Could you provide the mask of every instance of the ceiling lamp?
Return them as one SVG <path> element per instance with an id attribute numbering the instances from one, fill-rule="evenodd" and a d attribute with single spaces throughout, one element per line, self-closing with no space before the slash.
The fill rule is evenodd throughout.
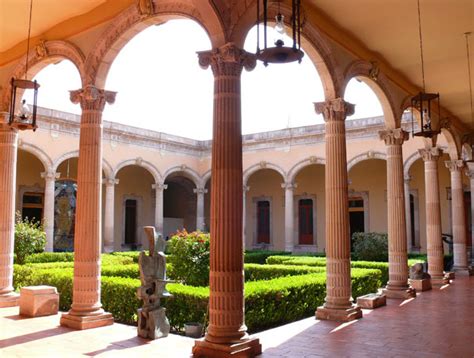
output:
<path id="1" fill-rule="evenodd" d="M 301 37 L 300 0 L 292 0 L 292 14 L 291 18 L 292 30 L 292 40 L 293 44 L 291 47 L 285 46 L 284 39 L 286 33 L 284 21 L 284 17 L 280 11 L 280 0 L 277 1 L 278 5 L 278 12 L 275 17 L 274 36 L 274 46 L 268 47 L 267 33 L 268 13 L 268 0 L 262 0 L 263 10 L 263 35 L 264 43 L 263 49 L 260 48 L 260 31 L 259 27 L 260 21 L 260 12 L 261 0 L 257 0 L 257 59 L 261 60 L 266 67 L 270 63 L 288 63 L 297 61 L 300 63 L 304 55 L 303 51 L 301 49 Z"/>
<path id="2" fill-rule="evenodd" d="M 412 136 L 420 136 L 430 138 L 440 133 L 439 129 L 434 130 L 432 119 L 433 112 L 436 110 L 440 118 L 441 114 L 440 109 L 439 93 L 426 93 L 425 88 L 424 62 L 421 23 L 420 0 L 417 0 L 418 10 L 418 19 L 419 39 L 420 47 L 421 67 L 422 75 L 423 91 L 419 93 L 411 99 L 412 121 Z M 417 110 L 420 116 L 420 131 L 414 133 L 414 110 Z"/>
<path id="3" fill-rule="evenodd" d="M 35 81 L 27 80 L 28 72 L 28 66 L 31 28 L 32 10 L 32 4 L 33 0 L 30 0 L 29 24 L 28 31 L 25 78 L 23 79 L 19 79 L 11 78 L 11 85 L 10 109 L 9 118 L 9 125 L 20 130 L 24 130 L 31 129 L 35 131 L 37 127 L 36 123 L 37 101 L 38 88 L 41 86 Z M 26 100 L 22 99 L 19 109 L 16 105 L 18 95 L 24 93 L 24 91 L 33 91 L 33 104 L 31 109 L 26 103 Z"/>

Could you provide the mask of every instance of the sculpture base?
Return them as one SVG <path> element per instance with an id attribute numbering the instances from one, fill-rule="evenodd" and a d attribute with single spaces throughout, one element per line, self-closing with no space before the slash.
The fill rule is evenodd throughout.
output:
<path id="1" fill-rule="evenodd" d="M 193 357 L 202 358 L 219 358 L 234 357 L 251 358 L 260 355 L 262 351 L 262 347 L 257 338 L 249 338 L 251 339 L 246 339 L 241 342 L 230 344 L 217 344 L 209 342 L 205 340 L 196 340 L 192 351 Z"/>
<path id="2" fill-rule="evenodd" d="M 409 280 L 410 284 L 410 286 L 414 288 L 416 291 L 421 292 L 429 290 L 433 289 L 432 288 L 431 283 L 431 279 L 427 278 L 429 279 L 411 279 Z"/>
<path id="3" fill-rule="evenodd" d="M 11 307 L 18 306 L 19 304 L 19 300 L 20 296 L 18 293 L 12 292 L 4 295 L 0 295 L 0 308 Z"/>
<path id="4" fill-rule="evenodd" d="M 386 305 L 386 296 L 383 294 L 375 293 L 371 293 L 357 298 L 357 306 L 358 306 L 363 309 L 374 309 Z"/>
<path id="5" fill-rule="evenodd" d="M 94 328 L 111 325 L 115 322 L 114 321 L 112 314 L 105 312 L 99 315 L 89 316 L 76 316 L 69 313 L 64 313 L 61 317 L 60 321 L 60 325 L 74 329 L 81 330 Z"/>
<path id="6" fill-rule="evenodd" d="M 316 313 L 316 319 L 321 320 L 328 320 L 342 322 L 348 322 L 357 319 L 362 318 L 362 311 L 360 307 L 354 305 L 350 308 L 344 309 L 338 309 L 328 308 L 324 306 L 318 307 Z"/>
<path id="7" fill-rule="evenodd" d="M 386 295 L 388 299 L 403 299 L 416 298 L 416 290 L 411 287 L 409 287 L 405 289 L 395 289 L 387 287 L 382 289 L 382 293 Z"/>
<path id="8" fill-rule="evenodd" d="M 456 275 L 464 277 L 466 277 L 474 275 L 474 270 L 471 268 L 473 267 L 453 267 L 455 274 Z"/>

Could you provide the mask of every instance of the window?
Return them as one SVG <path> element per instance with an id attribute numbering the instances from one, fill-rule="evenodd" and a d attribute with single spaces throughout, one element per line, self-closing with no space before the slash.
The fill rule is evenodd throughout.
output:
<path id="1" fill-rule="evenodd" d="M 364 201 L 362 197 L 353 197 L 349 199 L 349 213 L 350 227 L 351 247 L 352 245 L 352 235 L 356 232 L 365 232 L 364 215 Z"/>
<path id="2" fill-rule="evenodd" d="M 299 224 L 298 223 L 299 231 L 299 245 L 313 245 L 313 199 L 300 199 L 298 202 Z"/>
<path id="3" fill-rule="evenodd" d="M 125 241 L 125 245 L 136 245 L 137 219 L 137 200 L 127 199 L 125 202 Z"/>
<path id="4" fill-rule="evenodd" d="M 22 203 L 22 219 L 28 218 L 30 221 L 39 222 L 42 220 L 43 214 L 43 193 L 26 192 L 23 196 Z"/>
<path id="5" fill-rule="evenodd" d="M 270 243 L 270 202 L 266 200 L 264 201 L 258 201 L 257 204 L 257 244 L 263 243 L 268 244 Z"/>

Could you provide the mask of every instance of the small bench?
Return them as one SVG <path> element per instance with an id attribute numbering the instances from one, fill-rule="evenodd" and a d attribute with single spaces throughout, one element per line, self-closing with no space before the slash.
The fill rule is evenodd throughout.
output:
<path id="1" fill-rule="evenodd" d="M 386 305 L 386 296 L 383 294 L 375 293 L 371 293 L 357 298 L 357 305 L 362 308 L 365 309 L 373 309 Z"/>
<path id="2" fill-rule="evenodd" d="M 41 285 L 43 286 L 32 286 L 22 287 L 20 290 L 20 297 L 19 301 L 20 311 L 20 315 L 31 317 L 37 317 L 57 314 L 59 306 L 59 295 L 55 287 Z"/>

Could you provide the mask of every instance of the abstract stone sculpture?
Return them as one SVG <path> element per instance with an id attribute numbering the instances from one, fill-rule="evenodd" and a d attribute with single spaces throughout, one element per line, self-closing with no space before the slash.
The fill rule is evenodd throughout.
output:
<path id="1" fill-rule="evenodd" d="M 139 256 L 139 262 L 141 286 L 137 291 L 137 297 L 143 300 L 143 307 L 138 310 L 138 337 L 153 339 L 165 337 L 169 334 L 170 328 L 169 322 L 165 314 L 166 309 L 160 306 L 160 299 L 166 297 L 171 297 L 170 293 L 165 290 L 166 283 L 171 281 L 166 280 L 166 257 L 164 253 L 166 242 L 159 233 L 155 233 L 155 228 L 151 226 L 145 226 L 144 231 L 149 243 L 149 256 L 143 250 Z"/>
<path id="2" fill-rule="evenodd" d="M 410 269 L 410 279 L 415 280 L 417 280 L 428 279 L 432 277 L 427 273 L 423 271 L 423 266 L 421 263 L 417 263 L 413 265 L 412 265 Z"/>

